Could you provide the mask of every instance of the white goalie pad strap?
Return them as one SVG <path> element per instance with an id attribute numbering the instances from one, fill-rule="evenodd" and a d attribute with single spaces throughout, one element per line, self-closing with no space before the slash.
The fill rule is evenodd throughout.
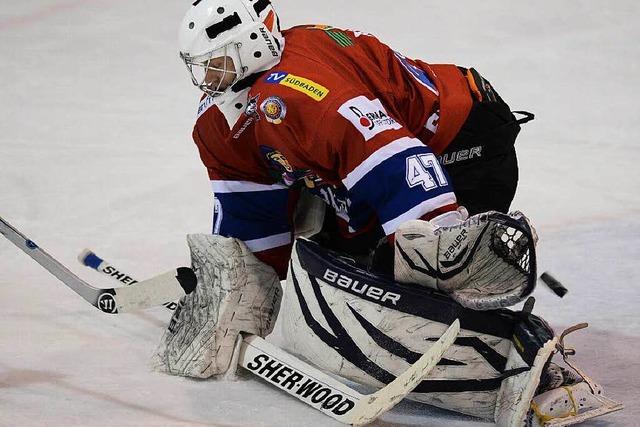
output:
<path id="1" fill-rule="evenodd" d="M 279 309 L 281 294 L 278 276 L 273 269 L 257 259 L 240 240 L 214 235 L 190 235 L 186 237 L 191 251 L 192 267 L 198 279 L 196 290 L 182 299 L 160 344 L 153 359 L 154 369 L 172 374 L 200 378 L 205 378 L 226 373 L 230 366 L 239 332 L 245 332 L 264 337 L 271 332 Z"/>
<path id="2" fill-rule="evenodd" d="M 546 343 L 538 352 L 536 356 L 532 367 L 528 370 L 518 375 L 512 376 L 503 381 L 496 401 L 495 418 L 496 424 L 501 427 L 521 427 L 526 417 L 546 363 L 554 353 L 558 338 L 553 338 Z M 508 369 L 515 369 L 527 365 L 513 346 L 507 364 Z"/>
<path id="3" fill-rule="evenodd" d="M 531 294 L 535 286 L 536 275 L 535 232 L 524 215 L 518 212 L 507 215 L 496 212 L 491 212 L 474 216 L 457 226 L 447 227 L 437 227 L 426 221 L 413 220 L 403 224 L 395 234 L 395 261 L 394 272 L 396 280 L 403 283 L 417 284 L 444 291 L 463 306 L 477 310 L 486 310 L 506 307 L 516 304 Z"/>

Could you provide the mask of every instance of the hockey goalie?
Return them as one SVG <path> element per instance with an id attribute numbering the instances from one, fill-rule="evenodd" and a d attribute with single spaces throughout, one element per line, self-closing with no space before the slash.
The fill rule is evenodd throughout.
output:
<path id="1" fill-rule="evenodd" d="M 523 111 L 517 119 L 492 85 L 476 69 L 415 61 L 390 48 L 371 35 L 317 24 L 284 29 L 269 0 L 197 0 L 188 11 L 180 28 L 180 54 L 194 83 L 202 92 L 193 137 L 212 184 L 214 195 L 213 235 L 189 235 L 193 268 L 199 281 L 195 291 L 182 300 L 153 360 L 158 370 L 196 378 L 225 377 L 235 369 L 239 337 L 245 334 L 268 336 L 278 315 L 286 337 L 285 349 L 335 376 L 369 386 L 383 387 L 421 357 L 453 321 L 459 318 L 462 331 L 437 365 L 414 391 L 410 398 L 435 406 L 495 421 L 499 426 L 540 425 L 568 425 L 622 408 L 602 395 L 602 388 L 569 361 L 573 351 L 564 345 L 566 333 L 556 334 L 546 321 L 532 314 L 532 294 L 536 281 L 536 232 L 524 213 L 508 213 L 517 186 L 518 168 L 514 145 L 522 125 L 534 117 Z M 523 311 L 508 309 L 525 300 Z"/>

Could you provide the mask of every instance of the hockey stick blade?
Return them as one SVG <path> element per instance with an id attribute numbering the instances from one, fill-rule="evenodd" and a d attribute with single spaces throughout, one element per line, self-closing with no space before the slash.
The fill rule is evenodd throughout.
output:
<path id="1" fill-rule="evenodd" d="M 139 282 L 129 275 L 106 261 L 90 249 L 85 249 L 78 255 L 78 261 L 83 265 L 111 278 L 116 280 L 122 284 L 127 285 L 135 285 Z M 164 302 L 163 306 L 170 310 L 174 310 L 178 307 L 176 302 Z"/>
<path id="2" fill-rule="evenodd" d="M 92 286 L 80 278 L 2 218 L 0 216 L 0 233 L 54 276 L 88 302 L 105 313 L 114 314 L 161 305 L 166 301 L 177 300 L 195 288 L 196 278 L 192 270 L 188 268 L 182 267 L 138 283 L 133 286 L 103 289 L 97 288 Z"/>
<path id="3" fill-rule="evenodd" d="M 258 376 L 325 414 L 343 423 L 353 425 L 364 425 L 371 422 L 392 408 L 411 392 L 433 368 L 440 360 L 445 352 L 454 342 L 459 332 L 459 321 L 455 320 L 447 330 L 419 360 L 387 386 L 370 395 L 363 395 L 316 368 L 302 361 L 259 337 L 252 335 L 245 338 L 241 346 L 238 364 Z"/>

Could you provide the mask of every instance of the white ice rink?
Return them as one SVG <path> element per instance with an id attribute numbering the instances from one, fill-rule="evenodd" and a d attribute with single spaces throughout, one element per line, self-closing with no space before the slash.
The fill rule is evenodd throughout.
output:
<path id="1" fill-rule="evenodd" d="M 570 336 L 569 343 L 578 349 L 577 362 L 603 384 L 610 395 L 628 405 L 626 411 L 592 422 L 588 426 L 640 426 L 640 315 L 640 171 L 640 119 L 638 104 L 640 97 L 640 4 L 636 1 L 451 1 L 275 0 L 284 26 L 306 23 L 324 23 L 372 32 L 408 56 L 475 67 L 486 76 L 513 108 L 534 111 L 538 119 L 525 127 L 518 142 L 522 180 L 513 206 L 529 214 L 541 236 L 539 269 L 552 271 L 571 291 L 562 301 L 541 285 L 536 291 L 537 311 L 559 329 L 588 320 L 591 328 Z M 185 234 L 210 231 L 212 201 L 209 182 L 190 136 L 199 97 L 177 55 L 176 28 L 191 1 L 111 0 L 0 0 L 0 214 L 87 280 L 107 288 L 113 283 L 78 265 L 75 256 L 87 246 L 142 278 L 189 263 Z M 262 383 L 252 380 L 235 383 L 189 380 L 152 373 L 146 365 L 171 314 L 160 308 L 129 315 L 106 316 L 86 303 L 7 241 L 0 238 L 0 426 L 299 426 L 336 425 L 332 420 Z M 388 413 L 376 425 L 476 425 L 485 423 L 408 402 Z"/>

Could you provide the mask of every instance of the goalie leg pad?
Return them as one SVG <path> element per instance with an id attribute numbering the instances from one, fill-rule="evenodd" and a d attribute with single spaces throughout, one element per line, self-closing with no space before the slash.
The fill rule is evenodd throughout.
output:
<path id="1" fill-rule="evenodd" d="M 564 345 L 564 336 L 587 325 L 580 325 L 570 328 L 558 337 L 545 321 L 531 313 L 532 304 L 525 304 L 525 311 L 515 312 L 507 309 L 480 311 L 465 308 L 444 294 L 424 287 L 406 286 L 396 283 L 387 276 L 373 274 L 360 267 L 349 257 L 328 250 L 313 242 L 299 238 L 295 243 L 286 286 L 280 325 L 284 328 L 285 349 L 334 374 L 362 384 L 379 387 L 391 381 L 421 355 L 442 333 L 454 317 L 460 319 L 460 333 L 439 363 L 417 387 L 409 398 L 450 410 L 495 421 L 500 426 L 523 426 L 532 401 L 544 412 L 543 394 L 534 398 L 535 393 L 557 385 L 546 375 L 551 357 L 557 351 L 562 352 L 566 362 L 586 383 L 598 387 L 565 358 L 571 352 Z M 554 425 L 564 425 L 619 409 L 621 405 L 614 402 Z M 576 384 L 573 376 L 568 382 L 563 374 L 563 386 Z"/>
<path id="2" fill-rule="evenodd" d="M 225 373 L 229 370 L 240 331 L 263 337 L 270 333 L 279 310 L 281 295 L 279 279 L 275 271 L 257 259 L 241 240 L 214 235 L 188 235 L 187 239 L 191 253 L 192 267 L 198 280 L 195 291 L 183 298 L 170 323 L 152 360 L 153 367 L 157 370 L 176 375 L 200 378 L 205 378 Z"/>
<path id="3" fill-rule="evenodd" d="M 284 348 L 332 373 L 362 384 L 379 387 L 391 381 L 426 351 L 452 320 L 459 317 L 462 327 L 460 334 L 441 361 L 412 393 L 409 398 L 439 407 L 474 416 L 494 420 L 497 396 L 504 380 L 530 370 L 539 351 L 554 336 L 542 321 L 533 315 L 508 311 L 476 311 L 464 308 L 442 293 L 422 287 L 404 286 L 396 283 L 388 277 L 372 274 L 359 268 L 350 260 L 303 239 L 298 239 L 295 244 L 280 317 L 285 339 Z M 523 417 L 530 401 L 525 401 Z M 514 336 L 518 336 L 518 347 L 514 343 Z"/>
<path id="4" fill-rule="evenodd" d="M 475 310 L 486 310 L 507 307 L 522 301 L 533 292 L 536 281 L 536 259 L 535 246 L 537 239 L 535 231 L 525 216 L 518 212 L 507 215 L 496 211 L 473 216 L 458 226 L 436 228 L 427 221 L 410 221 L 402 225 L 395 235 L 395 278 L 398 282 L 422 285 L 445 292 L 462 305 Z"/>

